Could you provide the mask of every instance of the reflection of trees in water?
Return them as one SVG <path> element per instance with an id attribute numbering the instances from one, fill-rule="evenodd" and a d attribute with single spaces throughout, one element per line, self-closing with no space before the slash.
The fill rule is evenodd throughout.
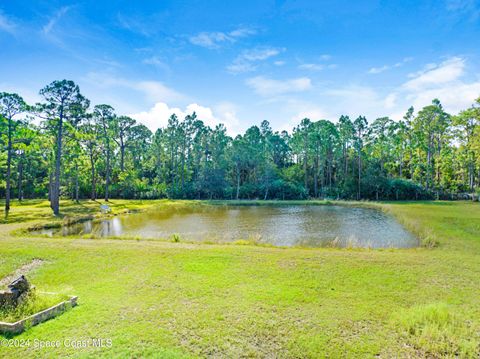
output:
<path id="1" fill-rule="evenodd" d="M 242 240 L 285 246 L 299 245 L 310 246 L 367 247 L 408 247 L 417 245 L 416 239 L 391 217 L 377 210 L 361 208 L 351 208 L 335 206 L 225 206 L 195 206 L 185 211 L 163 210 L 158 213 L 154 211 L 96 221 L 89 221 L 56 229 L 54 233 L 64 235 L 93 234 L 98 237 L 131 236 L 141 236 L 145 238 L 168 238 L 175 233 L 185 240 L 203 240 L 223 242 Z"/>
<path id="2" fill-rule="evenodd" d="M 121 220 L 117 217 L 110 219 L 101 221 L 100 226 L 100 234 L 102 237 L 111 236 L 117 236 L 122 234 L 122 225 Z"/>

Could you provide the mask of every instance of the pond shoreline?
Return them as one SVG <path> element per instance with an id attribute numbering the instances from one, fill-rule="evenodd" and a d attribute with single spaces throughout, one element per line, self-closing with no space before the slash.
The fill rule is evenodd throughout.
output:
<path id="1" fill-rule="evenodd" d="M 138 344 L 138 332 L 148 336 L 137 356 L 145 356 L 165 349 L 178 351 L 178 357 L 206 353 L 205 348 L 215 346 L 221 349 L 220 354 L 231 357 L 249 350 L 253 339 L 276 344 L 264 353 L 275 355 L 280 347 L 288 357 L 325 353 L 336 358 L 353 346 L 362 348 L 362 356 L 441 356 L 447 353 L 465 353 L 464 357 L 478 356 L 480 317 L 476 287 L 479 270 L 479 205 L 466 202 L 382 203 L 399 218 L 404 218 L 421 231 L 431 230 L 441 244 L 433 250 L 421 247 L 408 249 L 318 248 L 289 248 L 255 245 L 219 245 L 215 243 L 198 243 L 101 239 L 89 240 L 76 236 L 69 238 L 35 238 L 28 236 L 11 236 L 10 231 L 50 219 L 48 203 L 26 203 L 20 207 L 13 205 L 9 224 L 1 225 L 0 278 L 38 257 L 49 262 L 33 273 L 36 285 L 54 292 L 78 294 L 85 304 L 46 324 L 19 335 L 18 340 L 36 336 L 51 338 L 71 338 L 83 333 L 108 332 L 115 346 L 101 353 L 107 356 L 117 356 Z M 110 204 L 115 212 L 122 212 L 128 207 L 145 210 L 157 204 L 170 206 L 171 202 L 114 201 Z M 64 202 L 65 215 L 87 215 L 98 211 L 98 204 Z M 65 348 L 38 351 L 38 355 L 72 356 L 77 355 L 91 356 L 99 353 L 86 349 L 76 352 Z M 27 349 L 1 347 L 0 356 L 17 356 L 32 353 Z M 134 326 L 132 331 L 125 331 L 124 321 L 111 318 L 127 318 Z M 439 335 L 432 338 L 427 335 L 436 327 Z M 89 308 L 95 308 L 95 321 Z M 185 343 L 190 334 L 194 339 Z M 153 327 L 165 330 L 149 330 Z"/>
<path id="2" fill-rule="evenodd" d="M 168 240 L 195 243 L 211 243 L 224 244 L 231 243 L 289 247 L 331 247 L 397 248 L 418 246 L 419 241 L 406 245 L 401 242 L 389 243 L 399 230 L 404 232 L 405 240 L 415 236 L 397 223 L 394 216 L 376 203 L 336 201 L 169 201 L 136 211 L 135 219 L 114 213 L 110 215 L 99 214 L 74 218 L 67 217 L 64 221 L 46 225 L 38 224 L 29 227 L 29 234 L 34 236 L 61 237 L 77 236 L 94 239 L 107 238 L 145 240 Z M 153 234 L 151 229 L 146 234 L 143 228 L 137 226 L 135 230 L 122 230 L 123 224 L 131 222 L 144 222 L 147 227 L 157 226 L 160 232 Z M 383 227 L 387 222 L 392 227 L 387 233 Z M 206 231 L 196 235 L 194 229 Z M 383 225 L 375 230 L 376 222 Z M 254 213 L 253 217 L 246 218 L 250 212 Z M 169 226 L 172 219 L 177 224 Z M 179 217 L 189 221 L 184 223 Z M 280 226 L 284 230 L 274 230 Z M 184 233 L 187 228 L 191 234 Z M 308 230 L 303 226 L 308 223 Z M 302 244 L 306 239 L 309 244 Z M 346 211 L 339 210 L 342 206 Z M 359 232 L 358 228 L 365 227 Z M 376 212 L 363 212 L 372 210 Z"/>

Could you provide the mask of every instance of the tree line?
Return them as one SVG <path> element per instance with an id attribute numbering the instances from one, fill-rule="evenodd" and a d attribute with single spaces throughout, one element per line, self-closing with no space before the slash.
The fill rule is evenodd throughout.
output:
<path id="1" fill-rule="evenodd" d="M 313 121 L 305 117 L 291 133 L 274 131 L 267 120 L 247 129 L 245 133 L 232 138 L 222 123 L 211 129 L 194 112 L 181 119 L 172 113 L 165 128 L 160 128 L 154 133 L 130 117 L 117 115 L 112 107 L 106 104 L 92 106 L 73 81 L 64 80 L 53 82 L 39 91 L 44 102 L 29 105 L 17 94 L 0 92 L 0 143 L 3 149 L 0 156 L 1 176 L 0 193 L 5 199 L 5 214 L 8 215 L 12 195 L 19 200 L 26 198 L 49 198 L 54 214 L 59 214 L 59 198 L 81 199 L 114 198 L 254 199 L 297 199 L 314 198 L 396 200 L 404 199 L 457 198 L 459 193 L 473 197 L 480 192 L 480 98 L 471 107 L 453 115 L 446 113 L 438 99 L 417 112 L 411 107 L 400 122 L 386 117 L 378 118 L 369 123 L 363 115 L 353 119 L 342 115 L 336 123 L 326 120 Z"/>

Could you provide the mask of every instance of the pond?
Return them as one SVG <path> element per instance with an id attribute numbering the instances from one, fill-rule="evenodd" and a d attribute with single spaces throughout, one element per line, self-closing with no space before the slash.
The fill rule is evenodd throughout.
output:
<path id="1" fill-rule="evenodd" d="M 165 207 L 155 210 L 95 221 L 89 221 L 56 229 L 43 229 L 40 233 L 52 236 L 59 236 L 90 234 L 100 237 L 172 238 L 172 234 L 177 234 L 181 240 L 200 241 L 229 242 L 239 240 L 249 240 L 281 246 L 293 246 L 297 245 L 315 247 L 325 246 L 387 248 L 413 247 L 418 245 L 418 240 L 401 226 L 394 218 L 380 211 L 373 209 L 326 205 L 321 206 L 303 205 L 223 206 L 197 205 L 188 207 Z"/>

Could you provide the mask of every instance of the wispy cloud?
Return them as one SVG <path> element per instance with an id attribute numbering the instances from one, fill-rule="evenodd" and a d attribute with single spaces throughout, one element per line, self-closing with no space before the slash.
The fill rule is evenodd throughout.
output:
<path id="1" fill-rule="evenodd" d="M 258 94 L 265 97 L 270 97 L 284 94 L 289 93 L 301 92 L 306 91 L 312 88 L 312 84 L 310 78 L 304 77 L 290 79 L 284 80 L 278 80 L 269 78 L 262 76 L 259 76 L 248 79 L 245 83 L 251 88 Z"/>
<path id="2" fill-rule="evenodd" d="M 91 72 L 86 76 L 86 81 L 99 87 L 105 88 L 122 87 L 143 93 L 147 100 L 154 102 L 172 102 L 185 99 L 184 96 L 175 90 L 158 81 L 136 81 L 123 78 L 107 73 Z"/>
<path id="3" fill-rule="evenodd" d="M 318 71 L 326 69 L 333 69 L 337 67 L 336 63 L 335 65 L 327 62 L 332 59 L 332 55 L 325 54 L 318 56 L 315 60 L 315 62 L 304 62 L 299 59 L 297 59 L 298 62 L 302 62 L 296 67 L 300 70 L 314 71 Z"/>
<path id="4" fill-rule="evenodd" d="M 275 48 L 269 47 L 258 47 L 256 48 L 242 51 L 239 56 L 237 56 L 231 64 L 227 66 L 227 70 L 232 73 L 240 73 L 253 71 L 257 68 L 256 63 L 266 60 L 272 57 L 276 56 L 286 49 Z"/>
<path id="5" fill-rule="evenodd" d="M 421 71 L 416 73 L 410 74 L 411 80 L 408 81 L 402 86 L 406 89 L 411 90 L 420 90 L 451 82 L 457 80 L 464 73 L 465 63 L 465 59 L 458 57 L 454 57 L 443 61 L 440 65 L 429 64 Z"/>
<path id="6" fill-rule="evenodd" d="M 452 14 L 463 17 L 466 17 L 472 21 L 477 20 L 480 16 L 480 2 L 477 0 L 445 0 L 445 6 L 446 10 Z"/>
<path id="7" fill-rule="evenodd" d="M 413 60 L 413 58 L 411 57 L 407 57 L 402 60 L 392 65 L 386 65 L 379 67 L 373 67 L 369 69 L 368 73 L 371 74 L 379 74 L 388 70 L 401 67 L 405 64 Z"/>
<path id="8" fill-rule="evenodd" d="M 48 36 L 51 33 L 55 26 L 62 17 L 70 10 L 70 6 L 66 6 L 62 7 L 54 13 L 54 14 L 49 20 L 43 27 L 42 30 L 43 34 Z"/>
<path id="9" fill-rule="evenodd" d="M 344 113 L 353 116 L 361 114 L 365 115 L 370 119 L 382 113 L 390 115 L 393 119 L 398 120 L 402 118 L 406 108 L 413 106 L 417 111 L 430 104 L 433 99 L 438 98 L 444 106 L 447 112 L 454 114 L 463 109 L 469 107 L 480 94 L 480 78 L 467 78 L 467 58 L 456 56 L 451 58 L 444 59 L 437 64 L 433 63 L 426 64 L 423 68 L 418 71 L 410 73 L 405 80 L 388 93 L 381 89 L 364 85 L 352 84 L 339 88 L 327 89 L 321 93 L 322 97 L 331 97 L 329 110 L 336 114 Z"/>
<path id="10" fill-rule="evenodd" d="M 354 83 L 350 83 L 337 87 L 332 87 L 321 91 L 318 95 L 327 100 L 329 113 L 334 117 L 338 118 L 342 114 L 351 116 L 353 118 L 362 115 L 366 116 L 369 120 L 382 113 L 382 109 L 384 109 L 386 104 L 390 105 L 395 102 L 395 98 L 391 97 L 387 100 L 382 92 L 373 87 L 362 84 Z"/>
<path id="11" fill-rule="evenodd" d="M 469 107 L 479 95 L 480 91 L 480 80 L 478 79 L 467 81 L 463 78 L 466 73 L 467 61 L 464 57 L 457 56 L 444 60 L 438 64 L 432 63 L 427 64 L 421 70 L 408 75 L 408 80 L 398 87 L 397 91 L 391 93 L 386 97 L 384 105 L 386 109 L 395 108 L 398 99 L 402 99 L 407 102 L 408 106 L 413 105 L 417 110 L 431 103 L 432 99 L 437 98 L 441 101 L 447 111 L 451 113 L 456 113 L 462 109 Z"/>
<path id="12" fill-rule="evenodd" d="M 324 64 L 308 63 L 306 63 L 298 66 L 299 69 L 304 70 L 308 70 L 317 71 L 322 70 L 326 67 L 325 66 Z"/>
<path id="13" fill-rule="evenodd" d="M 223 44 L 228 43 L 235 43 L 238 39 L 253 35 L 257 32 L 255 29 L 245 27 L 241 27 L 229 32 L 201 32 L 193 36 L 189 37 L 189 41 L 193 44 L 199 46 L 207 48 L 212 49 L 220 48 Z"/>
<path id="14" fill-rule="evenodd" d="M 143 64 L 154 66 L 167 72 L 170 72 L 170 66 L 160 58 L 156 56 L 152 56 L 152 57 L 147 58 L 142 61 Z"/>
<path id="15" fill-rule="evenodd" d="M 129 16 L 125 16 L 121 14 L 117 14 L 117 19 L 118 25 L 122 28 L 127 30 L 147 37 L 151 35 L 151 31 L 148 27 L 148 22 L 145 21 L 145 19 L 139 19 L 135 17 Z"/>
<path id="16" fill-rule="evenodd" d="M 0 30 L 7 32 L 11 34 L 14 34 L 17 26 L 13 20 L 8 17 L 0 11 Z"/>

